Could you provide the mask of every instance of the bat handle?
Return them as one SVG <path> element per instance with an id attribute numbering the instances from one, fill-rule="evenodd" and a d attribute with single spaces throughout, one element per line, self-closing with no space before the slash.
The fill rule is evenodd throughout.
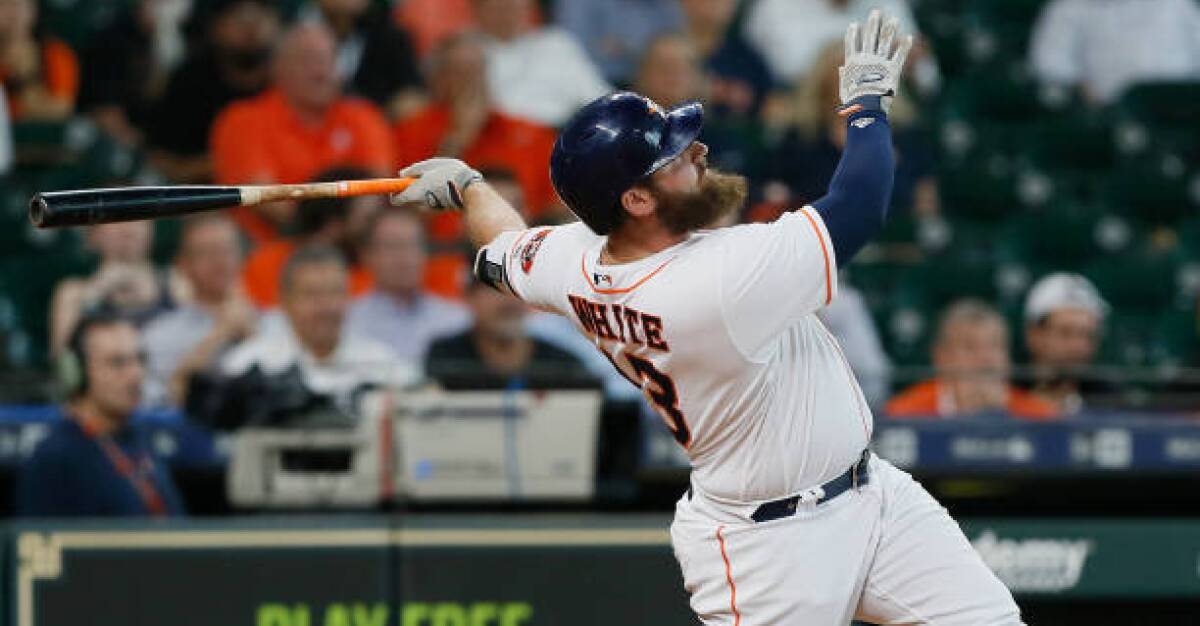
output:
<path id="1" fill-rule="evenodd" d="M 343 181 L 338 183 L 338 197 L 377 194 L 394 194 L 403 192 L 417 179 L 406 177 L 404 178 L 392 178 Z"/>
<path id="2" fill-rule="evenodd" d="M 274 185 L 256 185 L 239 187 L 242 205 L 255 205 L 263 203 L 284 200 L 303 200 L 316 198 L 345 197 L 380 194 L 393 194 L 401 192 L 414 182 L 416 178 L 383 178 L 377 179 Z"/>

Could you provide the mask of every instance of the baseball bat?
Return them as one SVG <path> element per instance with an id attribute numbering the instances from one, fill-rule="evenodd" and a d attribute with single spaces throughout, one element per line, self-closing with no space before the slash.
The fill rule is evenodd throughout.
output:
<path id="1" fill-rule="evenodd" d="M 88 189 L 36 193 L 30 201 L 29 218 L 39 228 L 66 227 L 169 217 L 203 211 L 255 205 L 273 201 L 399 193 L 413 183 L 413 178 L 383 178 L 375 179 L 314 183 L 236 186 L 164 186 Z"/>

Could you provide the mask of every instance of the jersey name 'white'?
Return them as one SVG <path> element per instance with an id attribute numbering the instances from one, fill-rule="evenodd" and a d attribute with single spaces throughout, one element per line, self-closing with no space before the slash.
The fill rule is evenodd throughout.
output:
<path id="1" fill-rule="evenodd" d="M 836 260 L 822 218 L 807 206 L 768 224 L 751 224 L 695 233 L 683 242 L 637 262 L 603 266 L 599 260 L 605 241 L 581 223 L 501 234 L 481 252 L 490 262 L 503 264 L 506 288 L 533 306 L 569 317 L 629 380 L 637 382 L 685 450 L 693 466 L 692 485 L 712 497 L 737 503 L 776 499 L 822 484 L 850 468 L 869 441 L 872 424 L 870 411 L 837 342 L 814 314 L 837 294 Z"/>

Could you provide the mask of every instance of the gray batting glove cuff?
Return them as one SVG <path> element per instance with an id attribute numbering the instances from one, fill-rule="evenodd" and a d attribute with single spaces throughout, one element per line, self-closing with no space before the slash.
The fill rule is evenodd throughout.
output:
<path id="1" fill-rule="evenodd" d="M 460 160 L 451 158 L 432 158 L 414 164 L 400 171 L 400 177 L 412 177 L 418 179 L 404 191 L 390 196 L 392 205 L 419 204 L 432 211 L 461 210 L 465 205 L 464 193 L 470 185 L 483 180 L 483 175 Z"/>

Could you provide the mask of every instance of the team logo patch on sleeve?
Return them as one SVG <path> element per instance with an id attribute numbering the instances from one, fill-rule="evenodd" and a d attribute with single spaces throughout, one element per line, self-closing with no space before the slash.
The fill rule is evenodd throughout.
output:
<path id="1" fill-rule="evenodd" d="M 539 250 L 546 236 L 550 233 L 550 229 L 545 229 L 534 235 L 528 243 L 523 246 L 519 254 L 520 258 L 520 264 L 522 271 L 527 274 L 531 271 L 535 257 Z"/>

